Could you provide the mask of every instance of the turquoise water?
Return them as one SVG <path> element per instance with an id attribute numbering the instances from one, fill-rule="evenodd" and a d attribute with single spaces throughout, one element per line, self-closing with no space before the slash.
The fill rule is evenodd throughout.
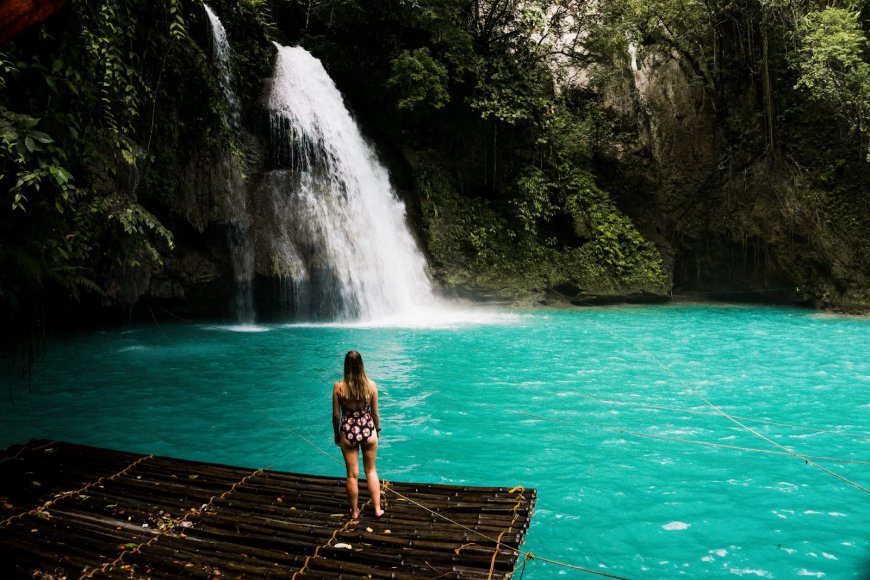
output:
<path id="1" fill-rule="evenodd" d="M 536 487 L 540 495 L 525 548 L 545 557 L 625 577 L 865 578 L 870 570 L 870 494 L 794 457 L 750 450 L 781 451 L 761 435 L 804 455 L 829 457 L 813 461 L 860 486 L 870 486 L 870 320 L 831 316 L 802 310 L 759 307 L 679 305 L 512 312 L 496 324 L 427 329 L 265 326 L 258 332 L 210 325 L 140 326 L 50 342 L 34 371 L 32 389 L 16 388 L 0 402 L 0 445 L 49 438 L 198 460 L 339 476 L 344 472 L 331 436 L 330 393 L 347 349 L 362 351 L 370 376 L 380 384 L 383 433 L 378 465 L 382 477 L 393 480 Z M 582 574 L 541 562 L 530 562 L 526 578 Z M 758 432 L 754 434 L 712 410 L 703 398 Z"/>

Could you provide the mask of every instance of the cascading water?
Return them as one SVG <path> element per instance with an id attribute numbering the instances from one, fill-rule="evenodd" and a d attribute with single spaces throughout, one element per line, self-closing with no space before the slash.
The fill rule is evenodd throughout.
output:
<path id="1" fill-rule="evenodd" d="M 234 210 L 227 229 L 227 240 L 232 264 L 234 281 L 234 314 L 238 322 L 252 322 L 255 316 L 252 287 L 254 268 L 254 257 L 249 235 L 250 221 L 244 201 L 244 195 L 238 195 L 236 202 L 228 205 Z M 240 106 L 232 82 L 231 54 L 230 47 L 225 30 L 220 20 L 208 5 L 203 5 L 211 26 L 214 62 L 217 70 L 217 76 L 226 102 L 227 110 L 224 121 L 231 131 L 238 131 L 240 127 Z M 227 189 L 232 189 L 234 184 L 227 182 Z"/>
<path id="2" fill-rule="evenodd" d="M 298 315 L 316 319 L 387 321 L 418 320 L 439 307 L 426 273 L 426 263 L 406 225 L 404 207 L 389 182 L 388 173 L 364 139 L 346 107 L 340 93 L 319 61 L 301 47 L 276 46 L 278 50 L 268 105 L 271 116 L 275 168 L 264 177 L 260 192 L 272 200 L 276 230 L 271 237 L 272 271 L 287 280 L 286 293 Z"/>
<path id="3" fill-rule="evenodd" d="M 227 105 L 227 123 L 231 128 L 238 129 L 240 122 L 239 103 L 232 83 L 231 52 L 225 29 L 217 15 L 211 9 L 208 5 L 203 5 L 210 23 L 212 35 L 214 61 L 218 71 L 218 77 Z"/>

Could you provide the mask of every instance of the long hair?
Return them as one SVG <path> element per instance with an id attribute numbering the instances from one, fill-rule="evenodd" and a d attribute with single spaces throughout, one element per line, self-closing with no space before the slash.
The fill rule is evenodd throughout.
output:
<path id="1" fill-rule="evenodd" d="M 344 362 L 344 384 L 346 391 L 345 395 L 348 399 L 361 401 L 369 399 L 373 392 L 373 386 L 365 371 L 363 361 L 359 352 L 351 350 L 346 354 Z"/>

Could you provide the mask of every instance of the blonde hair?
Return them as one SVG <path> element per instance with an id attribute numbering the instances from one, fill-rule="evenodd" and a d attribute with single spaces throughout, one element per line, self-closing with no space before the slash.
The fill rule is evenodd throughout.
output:
<path id="1" fill-rule="evenodd" d="M 374 387 L 372 382 L 366 375 L 362 358 L 359 352 L 354 350 L 347 352 L 344 363 L 344 389 L 346 398 L 350 400 L 365 401 L 371 398 L 374 392 Z"/>

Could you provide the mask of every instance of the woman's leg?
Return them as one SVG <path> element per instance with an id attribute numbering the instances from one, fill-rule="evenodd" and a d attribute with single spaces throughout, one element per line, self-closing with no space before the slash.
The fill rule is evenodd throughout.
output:
<path id="1" fill-rule="evenodd" d="M 367 486 L 374 505 L 374 512 L 376 517 L 380 517 L 385 511 L 381 509 L 380 484 L 375 466 L 378 444 L 378 436 L 376 434 L 363 445 L 363 460 L 367 481 Z"/>
<path id="2" fill-rule="evenodd" d="M 359 474 L 358 455 L 358 447 L 351 444 L 343 435 L 341 438 L 341 449 L 345 460 L 347 477 L 346 482 L 346 487 L 347 493 L 351 506 L 351 516 L 353 520 L 359 518 L 358 495 L 358 478 Z"/>

